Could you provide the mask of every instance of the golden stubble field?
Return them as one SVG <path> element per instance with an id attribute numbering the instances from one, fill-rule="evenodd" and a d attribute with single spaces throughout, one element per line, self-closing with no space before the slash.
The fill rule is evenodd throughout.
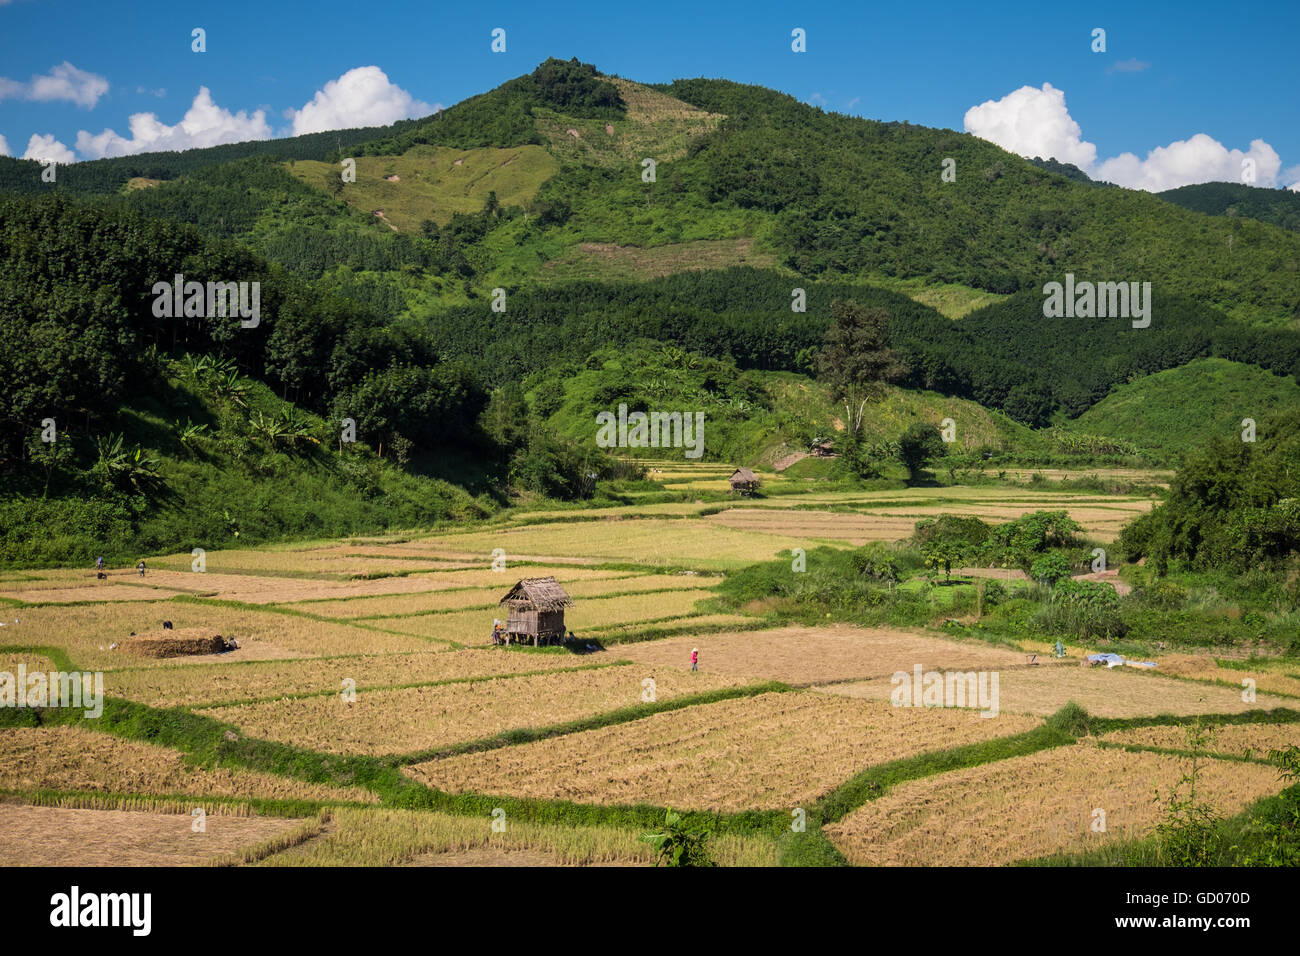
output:
<path id="1" fill-rule="evenodd" d="M 20 609 L 21 624 L 0 629 L 0 651 L 11 645 L 53 645 L 63 648 L 80 668 L 96 670 L 135 666 L 180 667 L 198 663 L 329 655 L 417 651 L 448 646 L 413 635 L 390 633 L 341 623 L 321 622 L 298 616 L 244 608 L 234 608 L 211 604 L 166 602 L 104 604 L 100 605 L 54 605 Z M 177 628 L 202 627 L 225 637 L 238 639 L 240 649 L 217 657 L 191 657 L 148 660 L 113 649 L 111 644 L 124 642 L 132 632 L 140 634 L 158 630 L 167 619 Z"/>
<path id="2" fill-rule="evenodd" d="M 1214 658 L 1207 655 L 1170 655 L 1160 658 L 1162 672 L 1190 678 L 1233 685 L 1238 688 L 1244 688 L 1246 679 L 1253 681 L 1256 690 L 1300 697 L 1300 664 L 1287 660 L 1253 661 L 1232 667 L 1221 666 Z"/>
<path id="3" fill-rule="evenodd" d="M 616 827 L 560 826 L 505 819 L 505 831 L 493 832 L 490 820 L 402 810 L 345 808 L 331 812 L 332 819 L 321 836 L 266 858 L 260 866 L 408 866 L 487 865 L 651 865 L 654 852 L 638 830 Z M 774 866 L 778 860 L 775 843 L 765 838 L 724 834 L 710 840 L 712 856 L 723 866 Z"/>
<path id="4" fill-rule="evenodd" d="M 559 672 L 536 676 L 486 679 L 474 682 L 399 690 L 359 691 L 353 704 L 338 696 L 291 699 L 199 710 L 204 715 L 236 725 L 246 735 L 333 753 L 384 755 L 407 754 L 487 737 L 512 729 L 549 726 L 641 704 L 648 689 L 642 682 L 653 678 L 655 701 L 749 683 L 741 679 L 697 673 L 667 671 L 642 665 L 631 664 L 576 672 Z"/>
<path id="5" fill-rule="evenodd" d="M 917 521 L 947 513 L 977 517 L 989 523 L 1003 523 L 1040 509 L 1065 509 L 1082 527 L 1085 534 L 1107 541 L 1116 537 L 1123 526 L 1152 507 L 1151 500 L 1135 499 L 1118 503 L 1098 503 L 1093 498 L 1051 504 L 1034 500 L 1015 505 L 999 504 L 963 504 L 955 507 L 936 505 L 927 507 L 922 500 L 907 508 L 883 507 L 851 513 L 758 507 L 730 509 L 703 519 L 713 524 L 732 529 L 783 537 L 796 536 L 806 539 L 835 540 L 858 546 L 870 541 L 898 541 L 910 536 Z"/>
<path id="6" fill-rule="evenodd" d="M 789 627 L 669 638 L 651 642 L 618 646 L 618 655 L 655 666 L 688 666 L 692 649 L 699 647 L 701 672 L 779 681 L 796 685 L 878 676 L 888 677 L 897 671 L 911 672 L 914 665 L 955 669 L 996 669 L 1025 663 L 1025 655 L 1018 651 L 891 628 L 870 628 L 838 625 L 823 627 Z"/>
<path id="7" fill-rule="evenodd" d="M 248 847 L 286 834 L 302 826 L 301 820 L 264 817 L 208 816 L 204 832 L 194 832 L 189 814 L 112 810 L 67 809 L 41 806 L 21 806 L 0 804 L 0 866 L 202 866 Z"/>
<path id="8" fill-rule="evenodd" d="M 688 617 L 693 614 L 697 603 L 712 596 L 712 591 L 701 589 L 682 589 L 655 593 L 641 593 L 609 598 L 588 598 L 577 602 L 565 612 L 566 627 L 581 638 L 600 637 L 603 628 Z M 503 619 L 507 616 L 505 610 L 491 607 L 485 609 L 410 616 L 367 619 L 367 623 L 384 629 L 431 639 L 464 643 L 482 643 L 489 638 L 492 620 L 497 617 Z"/>
<path id="9" fill-rule="evenodd" d="M 258 772 L 220 767 L 204 769 L 187 764 L 178 750 L 124 739 L 80 727 L 0 728 L 0 790 L 28 791 L 42 789 L 194 797 L 200 803 L 206 797 L 297 799 L 371 803 L 377 800 L 374 794 L 360 787 L 331 787 Z M 0 817 L 7 811 L 0 807 Z"/>
<path id="10" fill-rule="evenodd" d="M 189 554 L 150 558 L 146 579 L 119 568 L 101 583 L 86 569 L 0 573 L 0 596 L 34 603 L 0 610 L 0 671 L 53 667 L 33 646 L 61 647 L 80 668 L 104 670 L 106 694 L 158 707 L 182 707 L 233 725 L 244 736 L 285 742 L 327 754 L 424 755 L 511 730 L 546 727 L 647 703 L 645 678 L 653 678 L 655 701 L 775 679 L 803 689 L 700 704 L 579 733 L 410 765 L 410 777 L 449 791 L 725 812 L 805 807 L 870 766 L 1027 731 L 1072 699 L 1097 716 L 1191 715 L 1295 706 L 1300 678 L 1279 662 L 1243 671 L 1190 655 L 1163 660 L 1156 673 L 1050 664 L 1027 666 L 1023 651 L 916 630 L 840 626 L 760 628 L 757 619 L 703 611 L 722 574 L 792 547 L 908 537 L 917 519 L 949 512 L 1005 521 L 1029 511 L 1066 509 L 1101 538 L 1151 505 L 1145 498 L 984 487 L 790 495 L 725 503 L 696 501 L 599 509 L 576 521 L 574 511 L 518 512 L 480 529 L 208 552 L 206 573 L 191 571 Z M 359 788 L 319 785 L 243 769 L 194 767 L 177 751 L 99 733 L 93 720 L 75 727 L 0 729 L 0 835 L 53 826 L 104 845 L 78 851 L 63 835 L 46 848 L 62 862 L 204 862 L 289 832 L 303 822 L 252 818 L 246 799 L 307 799 L 329 804 L 374 804 L 375 794 Z M 1150 832 L 1152 787 L 1177 782 L 1180 757 L 1093 746 L 1089 743 L 902 784 L 839 822 L 831 834 L 853 862 L 995 863 L 1096 845 L 1088 825 L 1094 799 L 1111 814 L 1108 836 Z M 512 820 L 507 834 L 492 834 L 487 820 L 371 807 L 332 809 L 316 835 L 263 861 L 271 865 L 644 864 L 651 858 L 638 832 L 613 827 L 535 826 Z M 518 578 L 554 574 L 577 600 L 566 621 L 577 634 L 604 642 L 607 652 L 578 655 L 486 646 L 499 599 Z M 986 720 L 972 710 L 892 708 L 890 676 L 920 664 L 926 670 L 999 671 L 1000 715 Z M 164 620 L 236 638 L 242 646 L 230 654 L 148 661 L 109 649 L 129 634 L 156 631 Z M 1280 788 L 1273 767 L 1213 760 L 1203 786 L 1227 811 Z M 1298 742 L 1296 725 L 1235 725 L 1217 729 L 1210 752 L 1235 758 Z M 204 843 L 188 840 L 189 818 L 172 806 L 205 800 L 251 824 Z M 711 843 L 720 862 L 745 865 L 776 863 L 776 842 L 722 834 Z M 1180 727 L 1112 733 L 1105 741 L 1176 750 L 1187 746 Z M 41 789 L 73 791 L 67 809 L 20 806 Z M 688 485 L 715 482 L 730 470 L 678 468 L 667 475 Z M 128 794 L 127 810 L 72 810 Z M 1241 701 L 1241 678 L 1257 680 L 1258 700 Z M 231 604 L 168 600 L 176 595 L 213 597 Z M 504 572 L 489 566 L 496 548 L 507 553 Z M 693 647 L 701 649 L 701 672 L 688 671 Z M 356 682 L 355 702 L 341 695 L 343 681 Z M 3 862 L 34 862 L 15 850 Z M 678 636 L 641 640 L 659 629 Z"/>
<path id="11" fill-rule="evenodd" d="M 155 707 L 194 706 L 315 693 L 341 694 L 348 679 L 357 690 L 479 677 L 502 676 L 529 672 L 558 671 L 618 661 L 620 656 L 612 654 L 595 659 L 567 654 L 533 653 L 500 646 L 494 647 L 323 658 L 207 664 L 172 668 L 149 667 L 105 672 L 105 693 L 143 702 Z"/>
<path id="12" fill-rule="evenodd" d="M 788 692 L 693 706 L 583 733 L 501 749 L 425 762 L 407 768 L 412 777 L 444 790 L 501 793 L 585 803 L 651 804 L 691 810 L 793 809 L 819 797 L 867 767 L 926 752 L 1024 732 L 1040 723 L 1029 717 L 1004 715 L 985 719 L 967 710 L 900 708 L 874 702 L 851 701 L 804 692 Z"/>
<path id="13" fill-rule="evenodd" d="M 1283 724 L 1230 724 L 1215 726 L 1199 746 L 1203 751 L 1215 755 L 1231 757 L 1247 757 L 1259 760 L 1266 759 L 1270 750 L 1283 750 L 1291 746 L 1300 746 L 1300 723 Z M 1188 736 L 1190 728 L 1185 725 L 1171 726 L 1167 725 L 1127 729 L 1103 735 L 1100 739 L 1105 742 L 1134 746 L 1150 747 L 1180 751 L 1190 751 L 1193 745 Z"/>
<path id="14" fill-rule="evenodd" d="M 1190 767 L 1186 758 L 1148 753 L 1134 753 L 1082 743 L 902 783 L 824 830 L 854 865 L 958 866 L 963 864 L 992 866 L 1095 847 L 1105 841 L 1146 836 L 1162 816 L 1155 790 L 1169 791 Z M 1205 760 L 1199 767 L 1198 796 L 1209 801 L 1221 814 L 1232 815 L 1253 801 L 1282 789 L 1275 768 L 1235 761 Z M 1096 833 L 1091 829 L 1097 808 L 1105 812 L 1105 833 Z"/>
<path id="15" fill-rule="evenodd" d="M 1209 713 L 1235 714 L 1251 710 L 1295 706 L 1292 699 L 1261 694 L 1252 702 L 1243 701 L 1240 690 L 1208 684 L 1162 677 L 1158 673 L 1125 667 L 1109 668 L 1104 667 L 1082 668 L 1076 663 L 1057 663 L 1048 661 L 1034 667 L 1019 667 L 999 672 L 999 700 L 1002 711 L 1047 716 L 1074 700 L 1095 716 L 1120 718 L 1169 714 L 1182 716 Z M 863 699 L 889 700 L 892 687 L 889 678 L 820 686 L 818 692 Z"/>

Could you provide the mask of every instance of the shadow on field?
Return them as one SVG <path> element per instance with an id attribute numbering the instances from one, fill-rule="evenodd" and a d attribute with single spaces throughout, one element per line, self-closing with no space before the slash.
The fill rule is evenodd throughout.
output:
<path id="1" fill-rule="evenodd" d="M 572 653 L 583 655 L 598 652 L 602 652 L 606 650 L 602 643 L 598 639 L 592 638 L 580 638 L 574 637 L 564 639 L 563 646 Z"/>

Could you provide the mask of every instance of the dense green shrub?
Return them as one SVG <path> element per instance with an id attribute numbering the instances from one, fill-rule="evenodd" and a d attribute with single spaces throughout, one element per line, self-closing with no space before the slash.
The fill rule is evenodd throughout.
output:
<path id="1" fill-rule="evenodd" d="M 858 575 L 883 583 L 890 584 L 897 583 L 900 578 L 899 568 L 893 552 L 881 542 L 870 542 L 852 553 L 851 566 Z"/>

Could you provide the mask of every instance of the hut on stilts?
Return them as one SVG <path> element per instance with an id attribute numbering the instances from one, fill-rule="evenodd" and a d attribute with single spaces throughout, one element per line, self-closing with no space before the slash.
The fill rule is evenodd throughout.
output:
<path id="1" fill-rule="evenodd" d="M 520 579 L 498 603 L 508 609 L 507 620 L 499 643 L 530 642 L 535 645 L 561 642 L 565 635 L 565 608 L 573 605 L 573 600 L 553 576 Z"/>
<path id="2" fill-rule="evenodd" d="M 745 496 L 752 496 L 757 492 L 759 485 L 759 480 L 753 471 L 745 467 L 739 467 L 730 476 L 729 481 L 732 493 L 738 493 Z"/>

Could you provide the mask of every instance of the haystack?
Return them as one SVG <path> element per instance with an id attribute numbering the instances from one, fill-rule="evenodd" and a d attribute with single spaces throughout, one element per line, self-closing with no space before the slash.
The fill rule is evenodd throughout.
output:
<path id="1" fill-rule="evenodd" d="M 221 653 L 238 648 L 238 643 L 232 639 L 226 638 L 206 628 L 193 627 L 176 629 L 162 629 L 130 637 L 121 644 L 122 649 L 143 657 L 160 658 Z"/>

